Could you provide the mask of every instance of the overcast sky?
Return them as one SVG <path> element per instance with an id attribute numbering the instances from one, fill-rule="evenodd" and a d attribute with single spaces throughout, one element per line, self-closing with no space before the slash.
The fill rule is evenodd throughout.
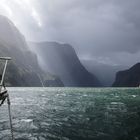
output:
<path id="1" fill-rule="evenodd" d="M 68 43 L 72 45 L 76 50 L 80 58 L 85 59 L 91 59 L 98 62 L 113 65 L 132 65 L 135 63 L 140 61 L 140 0 L 0 0 L 0 14 L 5 15 L 10 18 L 19 29 L 25 36 L 27 40 L 38 41 L 56 41 Z"/>

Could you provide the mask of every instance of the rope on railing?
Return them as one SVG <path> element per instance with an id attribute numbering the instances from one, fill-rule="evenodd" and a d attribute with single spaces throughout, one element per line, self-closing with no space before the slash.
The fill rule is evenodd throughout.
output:
<path id="1" fill-rule="evenodd" d="M 12 140 L 16 140 L 14 138 L 13 129 L 12 120 L 11 109 L 10 104 L 11 106 L 9 95 L 8 93 L 7 100 L 8 108 L 9 118 L 10 124 L 11 134 Z"/>

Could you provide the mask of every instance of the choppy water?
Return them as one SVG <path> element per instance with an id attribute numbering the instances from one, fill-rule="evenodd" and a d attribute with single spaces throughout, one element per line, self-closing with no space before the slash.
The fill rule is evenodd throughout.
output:
<path id="1" fill-rule="evenodd" d="M 11 96 L 14 133 L 16 140 L 139 140 L 140 138 L 140 89 L 129 89 L 123 88 L 121 89 L 105 88 L 44 88 L 9 88 L 10 98 Z M 10 134 L 8 117 L 7 106 L 6 104 L 0 108 L 0 140 L 10 140 Z"/>

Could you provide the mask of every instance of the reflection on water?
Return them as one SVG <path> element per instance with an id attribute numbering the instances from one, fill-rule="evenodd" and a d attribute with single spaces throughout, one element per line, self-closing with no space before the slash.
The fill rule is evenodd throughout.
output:
<path id="1" fill-rule="evenodd" d="M 12 107 L 13 120 L 14 134 L 17 140 L 139 140 L 140 138 L 140 89 L 128 89 L 98 88 L 93 89 L 91 88 L 10 88 L 9 91 L 11 97 Z M 0 108 L 0 140 L 10 140 L 10 136 L 7 107 L 5 104 L 4 106 Z"/>

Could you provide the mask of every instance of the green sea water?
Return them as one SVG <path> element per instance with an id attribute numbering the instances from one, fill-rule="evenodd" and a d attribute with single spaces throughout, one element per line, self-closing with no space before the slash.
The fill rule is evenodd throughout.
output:
<path id="1" fill-rule="evenodd" d="M 11 100 L 12 118 L 13 122 L 14 134 L 16 140 L 139 140 L 140 138 L 140 88 L 8 88 Z M 0 140 L 10 140 L 10 133 L 8 117 L 7 105 L 5 103 L 0 109 Z"/>

